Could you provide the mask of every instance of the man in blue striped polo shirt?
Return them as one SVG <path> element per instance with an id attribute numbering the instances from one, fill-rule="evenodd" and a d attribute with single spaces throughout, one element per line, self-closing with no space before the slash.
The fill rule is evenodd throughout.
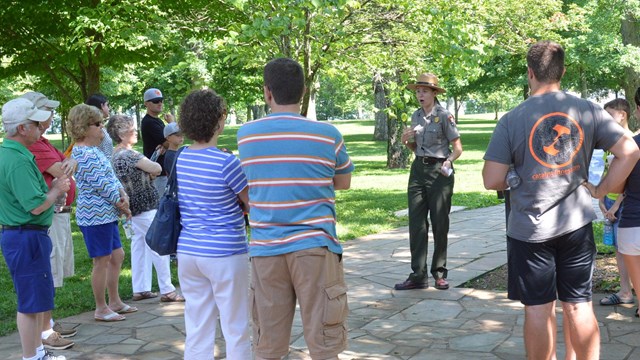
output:
<path id="1" fill-rule="evenodd" d="M 249 248 L 252 265 L 253 314 L 254 348 L 257 359 L 279 359 L 288 353 L 292 322 L 297 299 L 300 305 L 305 340 L 312 359 L 338 359 L 338 355 L 346 348 L 346 319 L 348 308 L 342 261 L 342 248 L 337 238 L 336 229 L 335 190 L 349 189 L 353 167 L 340 133 L 333 125 L 310 120 L 300 115 L 300 102 L 305 91 L 303 68 L 292 59 L 278 58 L 269 62 L 264 68 L 264 99 L 273 111 L 270 115 L 246 124 L 238 131 L 238 144 L 241 162 L 249 183 L 250 224 L 252 229 Z"/>

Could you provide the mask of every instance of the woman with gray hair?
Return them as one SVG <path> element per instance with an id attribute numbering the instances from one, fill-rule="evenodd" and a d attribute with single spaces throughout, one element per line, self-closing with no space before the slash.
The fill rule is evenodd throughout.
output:
<path id="1" fill-rule="evenodd" d="M 123 185 L 130 198 L 130 206 L 132 217 L 131 221 L 133 233 L 131 240 L 131 263 L 133 296 L 132 300 L 136 301 L 149 298 L 157 297 L 157 293 L 151 292 L 152 278 L 152 264 L 156 269 L 158 284 L 162 295 L 160 301 L 165 302 L 181 302 L 185 299 L 176 292 L 171 280 L 170 256 L 161 256 L 147 246 L 145 236 L 154 218 L 158 204 L 158 195 L 152 179 L 161 173 L 161 166 L 157 163 L 152 161 L 133 149 L 138 139 L 136 126 L 132 118 L 124 115 L 114 115 L 109 118 L 107 129 L 110 136 L 116 143 L 112 159 L 112 165 L 117 177 Z"/>

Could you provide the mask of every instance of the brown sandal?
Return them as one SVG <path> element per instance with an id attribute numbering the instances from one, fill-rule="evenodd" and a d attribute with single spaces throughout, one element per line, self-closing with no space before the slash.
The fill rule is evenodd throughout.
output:
<path id="1" fill-rule="evenodd" d="M 176 292 L 177 291 L 173 291 L 171 292 L 163 295 L 160 299 L 161 302 L 184 302 L 185 298 L 181 295 Z"/>
<path id="2" fill-rule="evenodd" d="M 158 294 L 154 292 L 148 291 L 143 291 L 145 292 L 135 293 L 134 293 L 132 297 L 132 301 L 138 301 L 151 298 L 154 298 L 158 296 Z"/>

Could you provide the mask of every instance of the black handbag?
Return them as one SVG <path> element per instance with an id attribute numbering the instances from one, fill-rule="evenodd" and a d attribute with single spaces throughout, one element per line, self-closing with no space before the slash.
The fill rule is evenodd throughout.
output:
<path id="1" fill-rule="evenodd" d="M 175 169 L 178 157 L 184 148 L 183 146 L 177 153 L 170 172 L 165 190 L 159 201 L 159 206 L 154 218 L 145 236 L 145 240 L 148 246 L 160 255 L 168 255 L 176 253 L 178 240 L 182 227 L 180 221 L 180 215 L 178 199 L 178 188 L 176 170 Z"/>

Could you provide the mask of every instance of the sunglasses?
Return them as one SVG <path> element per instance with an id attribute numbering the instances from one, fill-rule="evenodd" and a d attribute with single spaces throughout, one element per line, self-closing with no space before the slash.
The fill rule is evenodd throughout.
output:
<path id="1" fill-rule="evenodd" d="M 104 122 L 100 121 L 98 122 L 97 122 L 89 124 L 90 126 L 94 126 L 99 127 L 103 125 L 103 123 Z"/>
<path id="2" fill-rule="evenodd" d="M 150 100 L 151 103 L 155 104 L 162 103 L 163 101 L 163 99 L 153 99 L 155 100 Z"/>

